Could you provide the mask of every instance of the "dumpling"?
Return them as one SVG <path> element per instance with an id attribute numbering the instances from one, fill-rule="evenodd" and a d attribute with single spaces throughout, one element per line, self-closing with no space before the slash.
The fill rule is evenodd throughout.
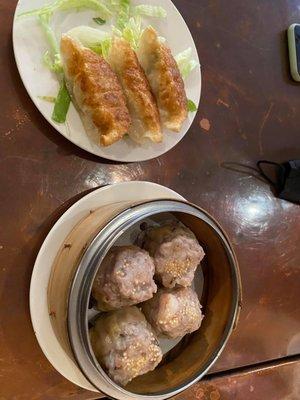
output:
<path id="1" fill-rule="evenodd" d="M 137 142 L 141 142 L 144 138 L 148 138 L 154 142 L 161 142 L 162 136 L 159 114 L 156 101 L 153 95 L 148 81 L 135 53 L 128 42 L 121 38 L 114 38 L 107 60 L 118 77 L 127 99 L 127 103 L 132 119 L 132 126 L 128 132 L 130 137 Z"/>
<path id="2" fill-rule="evenodd" d="M 61 41 L 61 52 L 64 70 L 67 81 L 68 88 L 81 114 L 84 125 L 88 127 L 87 132 L 91 128 L 97 134 L 97 138 L 102 146 L 108 146 L 122 138 L 124 134 L 128 132 L 131 124 L 131 120 L 122 89 L 115 74 L 107 62 L 103 58 L 87 48 L 83 47 L 77 40 L 73 39 L 67 35 L 63 35 Z"/>
<path id="3" fill-rule="evenodd" d="M 163 335 L 169 338 L 179 338 L 200 328 L 203 317 L 201 310 L 201 306 L 196 292 L 190 288 L 178 288 L 176 289 L 160 289 L 154 297 L 143 304 L 142 309 L 148 321 L 155 330 L 157 334 Z"/>
<path id="4" fill-rule="evenodd" d="M 191 285 L 193 280 L 196 269 L 205 254 L 193 232 L 181 223 L 171 222 L 149 228 L 145 231 L 142 245 L 150 254 L 153 257 L 155 265 L 155 276 L 165 287 L 172 288 L 177 285 L 187 287 Z"/>
<path id="5" fill-rule="evenodd" d="M 116 246 L 111 249 L 102 262 L 94 281 L 92 292 L 93 296 L 97 302 L 98 309 L 106 311 L 136 304 L 150 299 L 157 290 L 157 287 L 153 278 L 155 270 L 153 261 L 147 251 L 143 250 L 136 246 Z"/>
<path id="6" fill-rule="evenodd" d="M 137 376 L 151 371 L 158 365 L 162 358 L 162 352 L 160 348 L 155 334 L 151 327 L 147 322 L 142 312 L 136 307 L 129 307 L 127 308 L 102 314 L 96 321 L 95 325 L 90 331 L 91 344 L 96 357 L 111 378 L 117 383 L 123 386 Z"/>
<path id="7" fill-rule="evenodd" d="M 187 100 L 183 80 L 175 60 L 169 48 L 165 44 L 160 41 L 156 32 L 152 27 L 148 27 L 144 31 L 141 37 L 140 44 L 137 52 L 138 58 L 146 74 L 153 92 L 156 98 L 162 121 L 165 127 L 176 132 L 180 131 L 182 124 L 187 117 L 188 113 L 187 106 Z"/>

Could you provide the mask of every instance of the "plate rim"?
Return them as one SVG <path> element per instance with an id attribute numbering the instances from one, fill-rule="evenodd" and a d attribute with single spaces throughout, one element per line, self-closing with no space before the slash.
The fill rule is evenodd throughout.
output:
<path id="1" fill-rule="evenodd" d="M 77 143 L 70 137 L 66 136 L 64 133 L 60 132 L 59 128 L 51 118 L 52 117 L 47 116 L 45 112 L 41 111 L 38 105 L 38 100 L 34 96 L 33 97 L 28 89 L 29 86 L 23 78 L 22 70 L 20 66 L 20 61 L 17 55 L 16 34 L 17 11 L 19 4 L 22 0 L 18 0 L 15 8 L 12 27 L 12 40 L 14 57 L 20 78 L 28 95 L 38 111 L 44 118 L 55 130 L 59 134 L 74 145 L 83 150 L 100 158 L 118 162 L 139 162 L 152 160 L 165 154 L 179 144 L 189 131 L 196 117 L 201 98 L 202 90 L 202 78 L 201 65 L 197 48 L 193 37 L 188 25 L 180 12 L 172 0 L 164 0 L 168 1 L 178 14 L 189 34 L 191 39 L 190 43 L 194 45 L 196 52 L 198 65 L 195 69 L 199 77 L 197 98 L 197 111 L 193 115 L 186 131 L 179 139 L 167 149 L 155 153 L 155 155 L 143 157 L 137 157 L 139 156 L 131 157 L 129 161 L 119 157 L 101 155 L 85 146 Z M 174 132 L 175 136 L 178 133 Z M 151 0 L 147 1 L 151 3 Z"/>
<path id="2" fill-rule="evenodd" d="M 47 289 L 48 285 L 41 290 L 41 276 L 45 275 L 45 265 L 43 262 L 43 258 L 48 247 L 55 240 L 55 233 L 65 222 L 65 220 L 71 217 L 72 222 L 68 221 L 72 225 L 67 235 L 76 224 L 83 218 L 76 216 L 75 212 L 80 210 L 85 212 L 84 206 L 92 197 L 99 198 L 99 207 L 101 207 L 101 199 L 103 203 L 103 191 L 112 192 L 127 189 L 131 185 L 130 195 L 133 201 L 137 199 L 136 194 L 139 198 L 141 191 L 141 185 L 148 188 L 152 188 L 154 194 L 153 199 L 161 198 L 161 194 L 158 196 L 154 193 L 159 191 L 164 192 L 166 196 L 181 200 L 186 200 L 179 194 L 171 189 L 156 183 L 144 181 L 130 181 L 128 182 L 121 182 L 100 187 L 85 195 L 68 208 L 56 221 L 49 231 L 42 244 L 39 250 L 34 263 L 30 281 L 29 298 L 30 319 L 36 339 L 44 355 L 55 370 L 67 379 L 76 385 L 90 391 L 99 392 L 85 377 L 82 373 L 78 373 L 78 380 L 71 378 L 62 366 L 58 367 L 56 361 L 57 361 L 53 355 L 58 349 L 64 351 L 58 341 L 53 330 L 47 306 Z M 58 345 L 55 350 L 52 348 L 49 355 L 49 342 L 47 346 L 47 339 L 44 334 L 40 329 L 42 325 L 39 315 L 41 309 L 44 309 L 42 314 L 50 328 L 52 332 L 47 332 L 47 335 L 54 336 L 54 340 Z M 53 263 L 49 263 L 47 274 L 49 278 Z M 36 298 L 37 291 L 41 299 L 41 300 L 37 305 Z M 66 236 L 59 238 L 59 248 Z M 87 203 L 86 210 L 87 212 L 90 208 Z M 75 372 L 77 367 L 73 369 L 73 376 Z M 70 357 L 64 352 L 64 356 Z M 71 363 L 75 363 L 70 359 Z M 44 302 L 46 297 L 46 303 Z"/>

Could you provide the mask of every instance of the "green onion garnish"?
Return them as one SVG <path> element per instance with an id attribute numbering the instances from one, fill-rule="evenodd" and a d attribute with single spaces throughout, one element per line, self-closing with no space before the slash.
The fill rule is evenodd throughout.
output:
<path id="1" fill-rule="evenodd" d="M 195 112 L 197 111 L 197 107 L 193 101 L 189 99 L 188 101 L 187 108 L 188 106 L 188 111 L 191 112 Z"/>
<path id="2" fill-rule="evenodd" d="M 93 21 L 98 24 L 100 25 L 104 25 L 106 22 L 105 20 L 99 17 L 95 17 L 97 18 L 93 18 Z"/>
<path id="3" fill-rule="evenodd" d="M 71 101 L 69 93 L 66 86 L 65 82 L 64 80 L 60 87 L 55 103 L 54 108 L 52 115 L 52 120 L 59 123 L 64 123 L 66 119 L 66 117 L 69 107 Z"/>

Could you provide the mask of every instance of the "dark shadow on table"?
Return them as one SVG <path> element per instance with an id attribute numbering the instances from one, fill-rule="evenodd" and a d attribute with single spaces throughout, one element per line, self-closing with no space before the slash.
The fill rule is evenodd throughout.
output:
<path id="1" fill-rule="evenodd" d="M 261 182 L 266 183 L 266 181 L 260 174 L 260 173 L 257 168 L 244 164 L 236 162 L 222 162 L 220 165 L 221 167 L 231 171 L 249 176 L 251 176 L 261 181 Z"/>

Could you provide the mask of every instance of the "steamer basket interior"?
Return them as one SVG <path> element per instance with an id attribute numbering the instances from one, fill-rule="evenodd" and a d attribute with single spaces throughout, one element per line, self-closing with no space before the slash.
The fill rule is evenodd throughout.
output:
<path id="1" fill-rule="evenodd" d="M 239 291 L 235 257 L 226 238 L 222 238 L 214 228 L 206 222 L 193 215 L 180 212 L 172 213 L 175 217 L 192 230 L 203 247 L 206 255 L 201 264 L 204 280 L 204 284 L 201 298 L 202 310 L 205 316 L 199 330 L 192 334 L 186 336 L 172 349 L 165 354 L 162 361 L 155 370 L 136 378 L 126 386 L 125 390 L 135 394 L 150 396 L 164 394 L 184 387 L 201 378 L 216 359 L 223 348 L 235 322 L 238 304 Z M 155 220 L 166 219 L 164 214 L 156 213 Z"/>

